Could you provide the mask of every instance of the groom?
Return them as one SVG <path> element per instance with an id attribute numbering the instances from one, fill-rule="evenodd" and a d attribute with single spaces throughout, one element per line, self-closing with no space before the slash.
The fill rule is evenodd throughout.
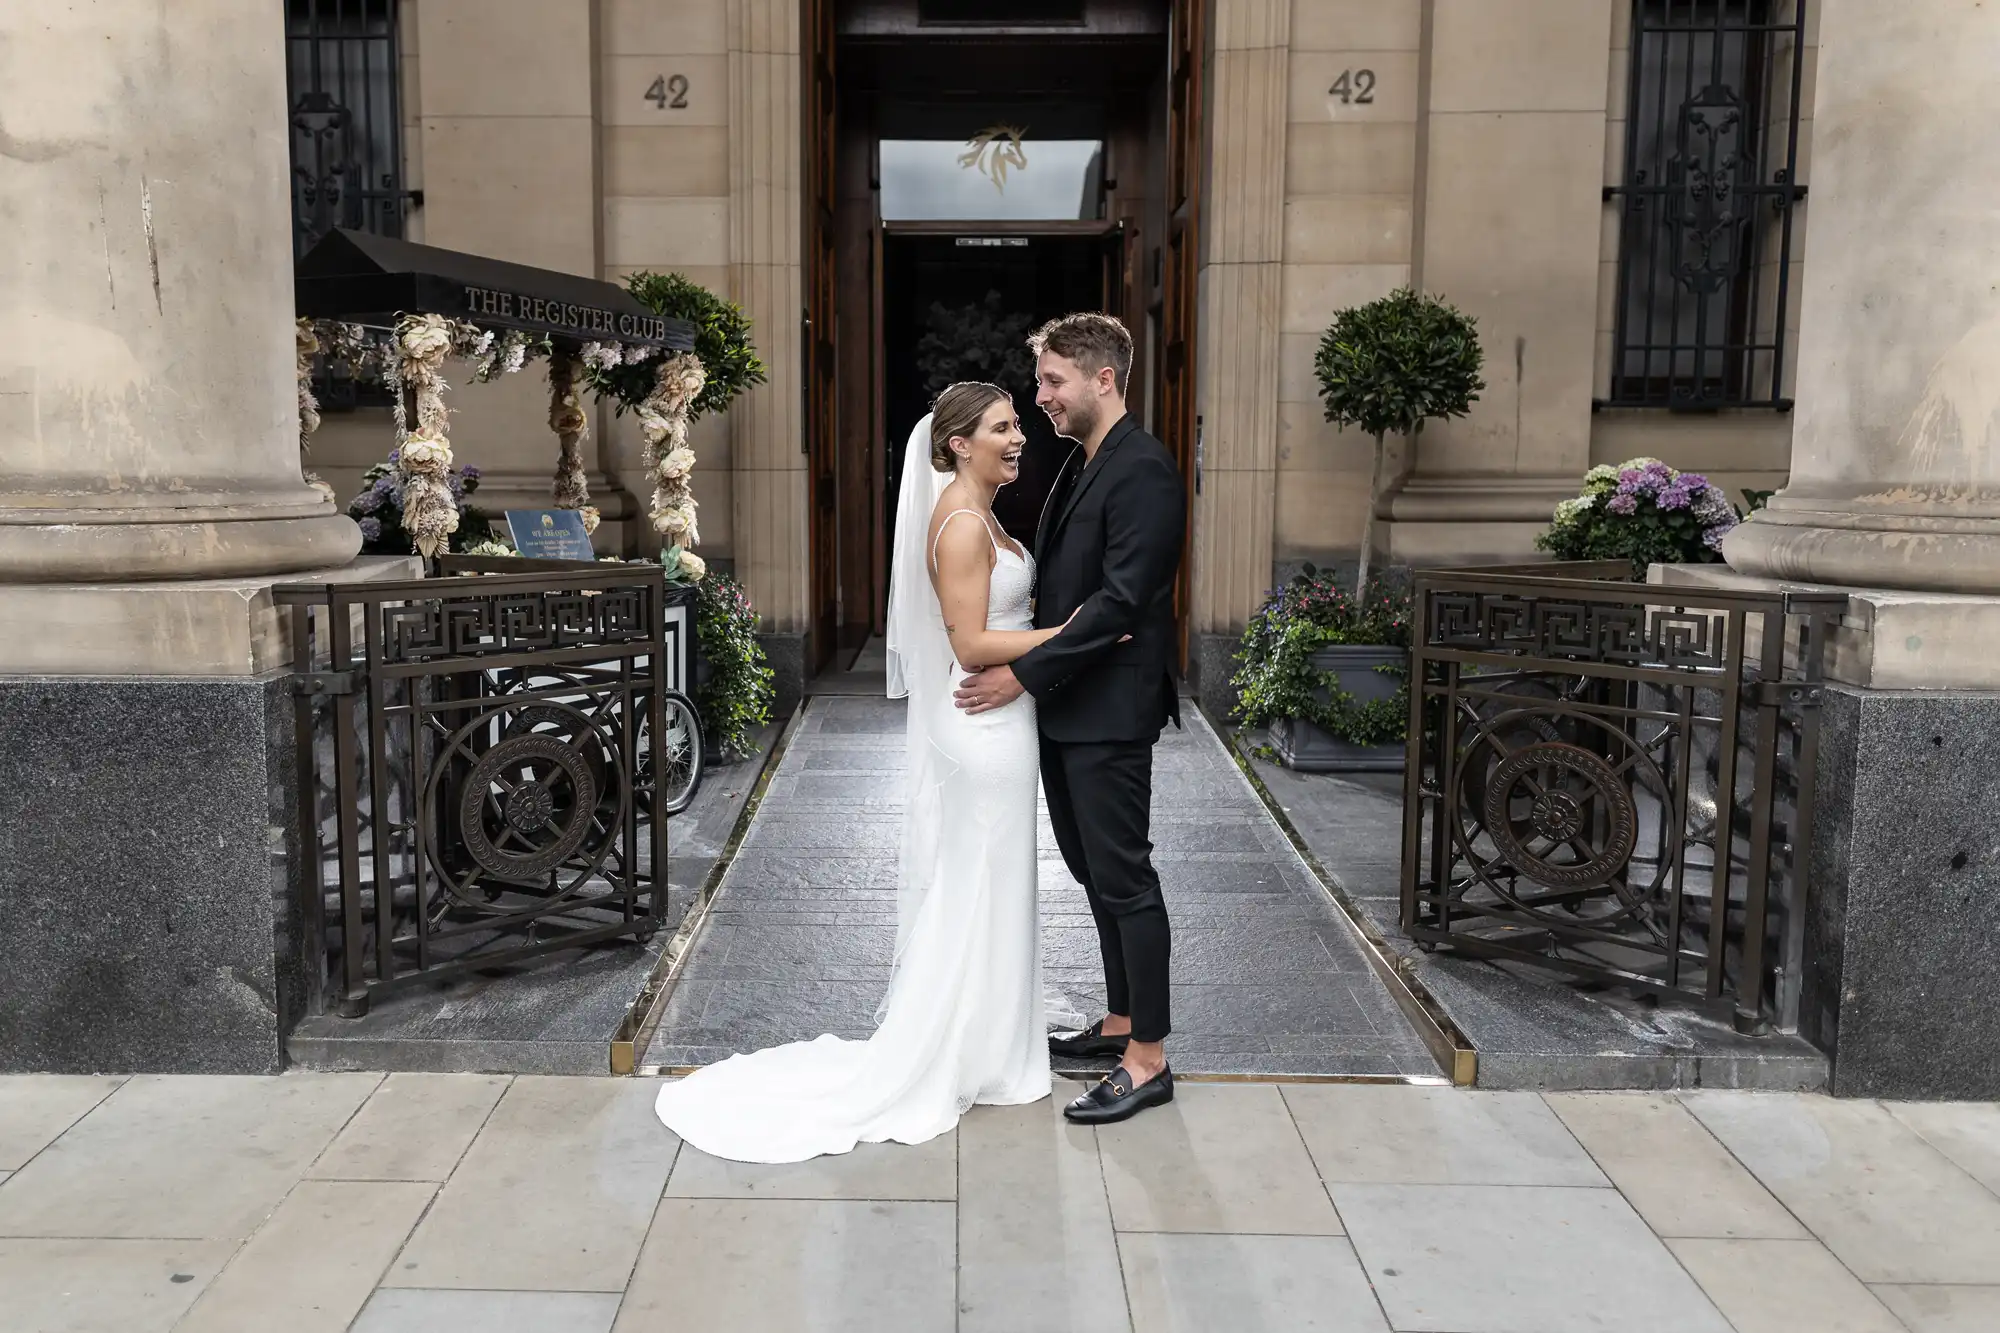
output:
<path id="1" fill-rule="evenodd" d="M 1117 318 L 1080 312 L 1047 323 L 1029 339 L 1037 359 L 1038 401 L 1060 435 L 1077 442 L 1049 497 L 1036 535 L 1036 628 L 1068 625 L 1061 634 L 1012 663 L 966 677 L 956 695 L 959 706 L 975 713 L 1002 706 L 1026 691 L 1037 699 L 1042 782 L 1056 839 L 1068 870 L 1084 887 L 1096 921 L 1107 982 L 1108 1016 L 1072 1038 L 1050 1038 L 1052 1052 L 1073 1057 L 1120 1056 L 1121 1066 L 1064 1110 L 1068 1120 L 1086 1123 L 1117 1122 L 1173 1098 L 1173 1080 L 1162 1045 L 1169 1031 L 1169 924 L 1148 838 L 1153 748 L 1168 717 L 1179 726 L 1178 697 L 1170 667 L 1176 640 L 1172 597 L 1185 531 L 1185 492 L 1175 460 L 1127 411 L 1125 398 L 1132 358 L 1131 336 Z"/>

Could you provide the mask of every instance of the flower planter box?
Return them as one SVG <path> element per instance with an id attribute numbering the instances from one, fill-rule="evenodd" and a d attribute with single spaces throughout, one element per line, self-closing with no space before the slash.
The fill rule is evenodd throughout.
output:
<path id="1" fill-rule="evenodd" d="M 1271 738 L 1282 763 L 1298 772 L 1328 772 L 1403 771 L 1407 744 L 1401 740 L 1370 746 L 1356 745 L 1337 738 L 1314 723 L 1301 718 L 1279 718 L 1271 726 Z M 1369 645 L 1338 645 L 1319 649 L 1311 659 L 1315 668 L 1334 672 L 1342 691 L 1362 703 L 1393 698 L 1402 687 L 1405 676 L 1378 670 L 1386 665 L 1408 670 L 1407 649 Z"/>

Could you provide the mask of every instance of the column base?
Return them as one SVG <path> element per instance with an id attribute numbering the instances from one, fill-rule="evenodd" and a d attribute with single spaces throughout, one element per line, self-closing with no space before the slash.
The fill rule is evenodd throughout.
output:
<path id="1" fill-rule="evenodd" d="M 2000 589 L 2000 520 L 1934 519 L 1768 508 L 1754 514 L 1724 539 L 1723 554 L 1730 565 L 1741 572 L 1776 579 L 1796 579 L 1826 584 L 1857 585 L 1888 582 L 1899 588 L 1959 593 L 1990 593 Z"/>
<path id="2" fill-rule="evenodd" d="M 1849 597 L 1848 611 L 1830 631 L 1825 666 L 1827 678 L 1865 688 L 1899 690 L 2000 690 L 2000 596 L 1851 587 L 1759 577 L 1720 565 L 1653 565 L 1650 580 L 1667 586 L 1845 592 Z"/>
<path id="3" fill-rule="evenodd" d="M 341 565 L 272 577 L 145 583 L 0 583 L 0 675 L 183 677 L 248 677 L 289 668 L 292 650 L 289 618 L 282 615 L 269 594 L 273 583 L 356 581 L 421 577 L 422 563 L 413 556 L 366 556 Z"/>
<path id="4" fill-rule="evenodd" d="M 359 552 L 362 538 L 354 521 L 326 505 L 322 512 L 287 516 L 189 521 L 133 521 L 128 514 L 106 522 L 0 523 L 0 584 L 77 583 L 115 579 L 119 581 L 213 579 L 275 574 L 345 565 Z"/>

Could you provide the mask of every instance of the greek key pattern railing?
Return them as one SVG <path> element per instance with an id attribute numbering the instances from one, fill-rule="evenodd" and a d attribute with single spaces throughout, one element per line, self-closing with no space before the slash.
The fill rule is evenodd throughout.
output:
<path id="1" fill-rule="evenodd" d="M 656 930 L 666 906 L 667 820 L 652 817 L 667 658 L 660 568 L 635 564 L 555 573 L 280 587 L 293 636 L 303 874 L 298 888 L 313 949 L 316 1006 L 357 1016 L 380 990 L 618 937 L 645 939 Z"/>
<path id="2" fill-rule="evenodd" d="M 1824 638 L 1846 601 L 1837 595 L 1695 590 L 1583 577 L 1605 568 L 1545 566 L 1539 571 L 1427 571 L 1416 580 L 1402 882 L 1402 927 L 1419 944 L 1553 968 L 1573 975 L 1729 1005 L 1746 1032 L 1796 1027 Z"/>

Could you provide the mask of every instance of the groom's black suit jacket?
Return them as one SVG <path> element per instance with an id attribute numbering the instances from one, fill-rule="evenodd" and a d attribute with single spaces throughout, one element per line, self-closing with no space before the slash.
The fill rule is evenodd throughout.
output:
<path id="1" fill-rule="evenodd" d="M 1184 544 L 1186 499 L 1180 472 L 1168 450 L 1127 415 L 1114 425 L 1087 466 L 1078 471 L 1079 447 L 1059 477 L 1036 536 L 1036 628 L 1054 627 L 1076 617 L 1063 632 L 1013 663 L 1014 674 L 1036 701 L 1040 730 L 1052 740 L 1077 743 L 1155 740 L 1169 716 L 1179 725 L 1178 696 L 1171 669 L 1177 643 L 1172 591 Z"/>

